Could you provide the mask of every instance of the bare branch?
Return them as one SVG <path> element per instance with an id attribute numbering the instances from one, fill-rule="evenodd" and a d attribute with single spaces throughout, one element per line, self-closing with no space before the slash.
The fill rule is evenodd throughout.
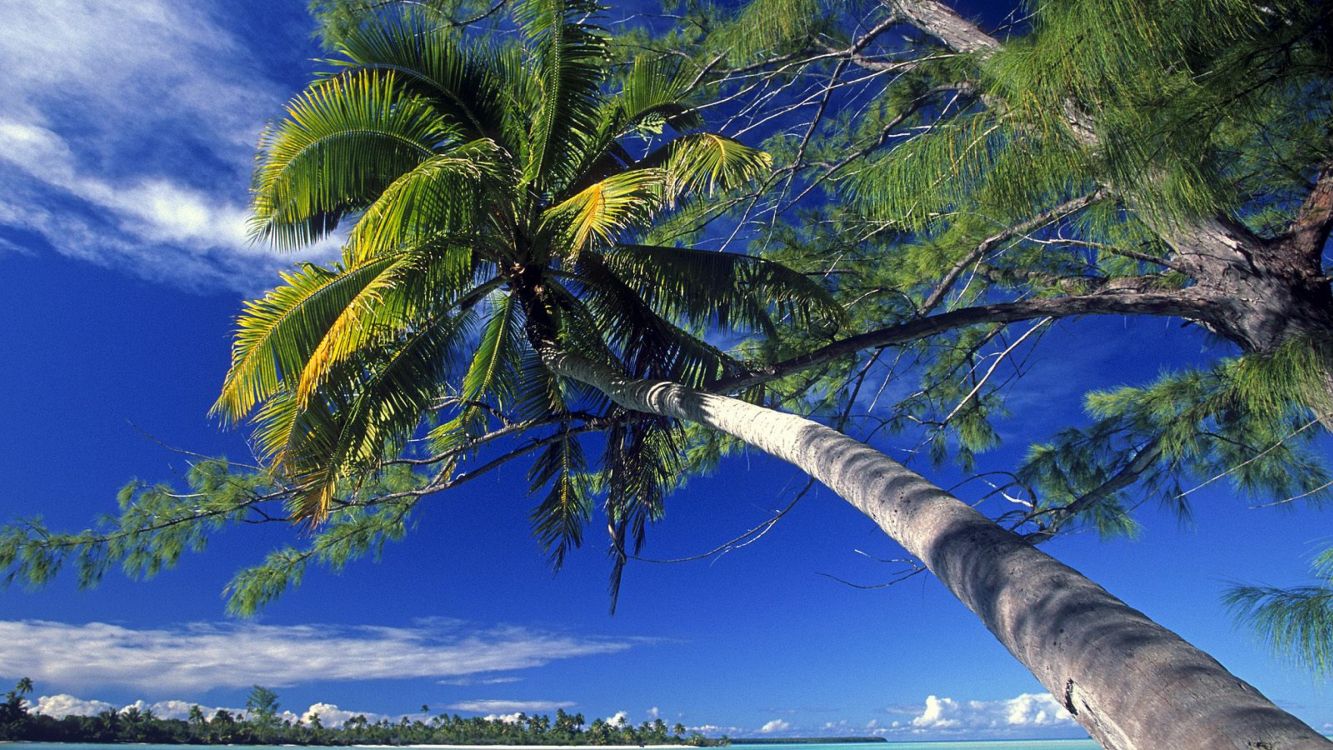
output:
<path id="1" fill-rule="evenodd" d="M 1117 292 L 1028 300 L 969 307 L 921 318 L 852 336 L 773 365 L 766 366 L 747 374 L 723 379 L 711 384 L 710 389 L 717 392 L 732 392 L 826 363 L 863 350 L 913 341 L 951 330 L 986 323 L 1009 323 L 1045 317 L 1057 318 L 1103 314 L 1136 314 L 1181 317 L 1191 319 L 1204 319 L 1209 311 L 1208 300 L 1190 289 L 1171 291 L 1125 293 Z"/>
<path id="2" fill-rule="evenodd" d="M 1315 185 L 1305 200 L 1282 242 L 1301 259 L 1310 262 L 1316 276 L 1320 273 L 1323 249 L 1333 228 L 1333 160 L 1321 165 Z"/>
<path id="3" fill-rule="evenodd" d="M 1001 48 L 1001 43 L 974 24 L 964 19 L 947 6 L 935 0 L 887 0 L 886 4 L 904 21 L 937 40 L 955 52 L 987 55 Z"/>
<path id="4" fill-rule="evenodd" d="M 923 303 L 920 310 L 921 314 L 927 314 L 936 308 L 964 272 L 981 260 L 999 244 L 1015 237 L 1027 235 L 1051 223 L 1072 215 L 1105 196 L 1099 191 L 1073 199 L 1036 215 L 1025 221 L 987 238 L 965 257 L 959 260 L 945 275 L 940 282 Z"/>

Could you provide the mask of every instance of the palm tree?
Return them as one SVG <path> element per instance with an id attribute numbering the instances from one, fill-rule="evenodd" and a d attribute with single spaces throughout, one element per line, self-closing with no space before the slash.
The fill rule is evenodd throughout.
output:
<path id="1" fill-rule="evenodd" d="M 837 319 L 839 311 L 819 285 L 778 265 L 749 256 L 647 245 L 643 233 L 655 216 L 766 172 L 769 156 L 718 134 L 696 131 L 700 119 L 684 104 L 690 83 L 669 61 L 636 60 L 611 95 L 606 38 L 583 19 L 599 9 L 587 0 L 524 0 L 513 11 L 522 42 L 506 45 L 470 44 L 459 31 L 433 29 L 411 14 L 376 19 L 342 38 L 337 73 L 318 80 L 289 105 L 288 117 L 264 136 L 254 198 L 255 234 L 283 248 L 323 238 L 342 218 L 354 219 L 341 260 L 330 268 L 308 265 L 283 277 L 282 285 L 247 305 L 239 321 L 230 369 L 214 411 L 231 420 L 254 414 L 260 450 L 300 488 L 295 514 L 318 522 L 348 503 L 337 494 L 383 466 L 418 428 L 425 413 L 452 404 L 451 418 L 428 435 L 440 451 L 467 445 L 483 436 L 492 417 L 558 426 L 530 473 L 533 489 L 550 488 L 533 516 L 535 532 L 557 565 L 581 537 L 595 486 L 602 487 L 618 540 L 642 538 L 644 522 L 658 514 L 666 488 L 680 476 L 676 428 L 665 419 L 628 419 L 557 379 L 542 364 L 539 350 L 571 351 L 634 376 L 698 385 L 739 370 L 739 363 L 687 329 L 773 330 L 773 314 L 819 326 Z M 573 428 L 579 423 L 607 428 L 605 472 L 590 472 Z"/>
<path id="2" fill-rule="evenodd" d="M 29 677 L 25 676 L 19 679 L 15 687 L 15 691 L 20 698 L 25 697 L 33 692 L 34 688 L 32 680 Z"/>
<path id="3" fill-rule="evenodd" d="M 1200 652 L 1069 569 L 876 451 L 814 422 L 695 389 L 738 369 L 734 361 L 690 330 L 769 330 L 775 313 L 818 325 L 838 318 L 819 287 L 776 264 L 744 256 L 653 246 L 642 235 L 654 217 L 702 194 L 743 183 L 767 168 L 766 156 L 724 137 L 701 131 L 685 100 L 690 83 L 662 60 L 636 60 L 613 95 L 608 93 L 607 46 L 599 31 L 583 21 L 598 9 L 586 0 L 523 0 L 512 7 L 521 43 L 505 46 L 467 45 L 461 32 L 429 28 L 409 15 L 359 27 L 342 40 L 339 72 L 314 83 L 265 138 L 256 179 L 255 231 L 282 247 L 323 238 L 342 218 L 354 219 L 341 261 L 330 269 L 308 264 L 263 298 L 249 303 L 239 322 L 232 364 L 215 410 L 233 420 L 254 414 L 260 449 L 298 488 L 293 512 L 310 521 L 359 512 L 358 483 L 385 466 L 420 427 L 423 415 L 446 406 L 452 418 L 428 433 L 443 452 L 479 441 L 498 414 L 503 428 L 555 425 L 529 475 L 533 489 L 551 488 L 533 515 L 536 533 L 558 565 L 590 516 L 592 496 L 602 492 L 620 561 L 630 540 L 638 541 L 679 472 L 677 422 L 689 420 L 726 433 L 794 463 L 838 492 L 927 565 L 1106 747 L 1327 747 L 1327 742 Z M 575 425 L 607 429 L 607 455 L 595 473 L 583 458 Z"/>

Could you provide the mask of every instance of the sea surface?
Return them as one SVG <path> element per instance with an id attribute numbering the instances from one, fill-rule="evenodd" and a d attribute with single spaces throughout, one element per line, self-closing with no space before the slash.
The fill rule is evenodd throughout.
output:
<path id="1" fill-rule="evenodd" d="M 1005 740 L 1001 741 L 968 741 L 964 742 L 946 741 L 831 744 L 754 745 L 736 744 L 729 747 L 735 750 L 1098 750 L 1096 743 L 1090 740 Z M 6 750 L 124 750 L 128 747 L 134 750 L 206 750 L 210 747 L 235 747 L 247 750 L 292 750 L 292 746 L 272 746 L 256 745 L 234 746 L 168 745 L 136 744 L 128 745 L 84 743 L 0 743 Z M 596 750 L 596 746 L 586 746 L 580 750 Z M 496 750 L 504 750 L 505 746 L 495 745 Z M 310 750 L 323 750 L 312 746 Z"/>
<path id="2" fill-rule="evenodd" d="M 761 745 L 733 744 L 728 747 L 735 750 L 958 750 L 1101 750 L 1099 745 L 1089 739 L 1069 739 L 1065 740 L 1009 740 L 898 742 L 876 743 L 812 744 L 790 745 Z M 1328 739 L 1333 740 L 1333 735 L 1326 735 Z"/>

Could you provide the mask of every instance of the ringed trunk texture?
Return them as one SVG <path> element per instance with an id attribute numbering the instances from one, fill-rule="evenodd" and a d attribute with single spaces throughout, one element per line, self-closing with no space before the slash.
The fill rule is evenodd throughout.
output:
<path id="1" fill-rule="evenodd" d="M 597 388 L 624 408 L 690 421 L 718 429 L 799 467 L 870 517 L 888 535 L 921 560 L 1051 692 L 1098 743 L 1109 750 L 1307 750 L 1333 748 L 1333 743 L 1279 708 L 1208 656 L 1085 578 L 873 448 L 811 420 L 665 382 L 629 380 L 581 357 L 549 352 L 545 361 L 554 372 Z"/>

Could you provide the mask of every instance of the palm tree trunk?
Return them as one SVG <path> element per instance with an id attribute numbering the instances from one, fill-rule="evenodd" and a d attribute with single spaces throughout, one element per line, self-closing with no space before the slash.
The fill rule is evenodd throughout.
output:
<path id="1" fill-rule="evenodd" d="M 1279 708 L 1208 656 L 1079 574 L 873 448 L 810 420 L 725 397 L 696 391 L 673 383 L 630 380 L 581 357 L 550 352 L 545 358 L 552 371 L 596 388 L 624 408 L 695 422 L 726 433 L 803 469 L 871 518 L 882 530 L 925 564 L 1046 687 L 1103 748 L 1110 750 L 1278 749 L 1333 748 L 1333 743 Z"/>

